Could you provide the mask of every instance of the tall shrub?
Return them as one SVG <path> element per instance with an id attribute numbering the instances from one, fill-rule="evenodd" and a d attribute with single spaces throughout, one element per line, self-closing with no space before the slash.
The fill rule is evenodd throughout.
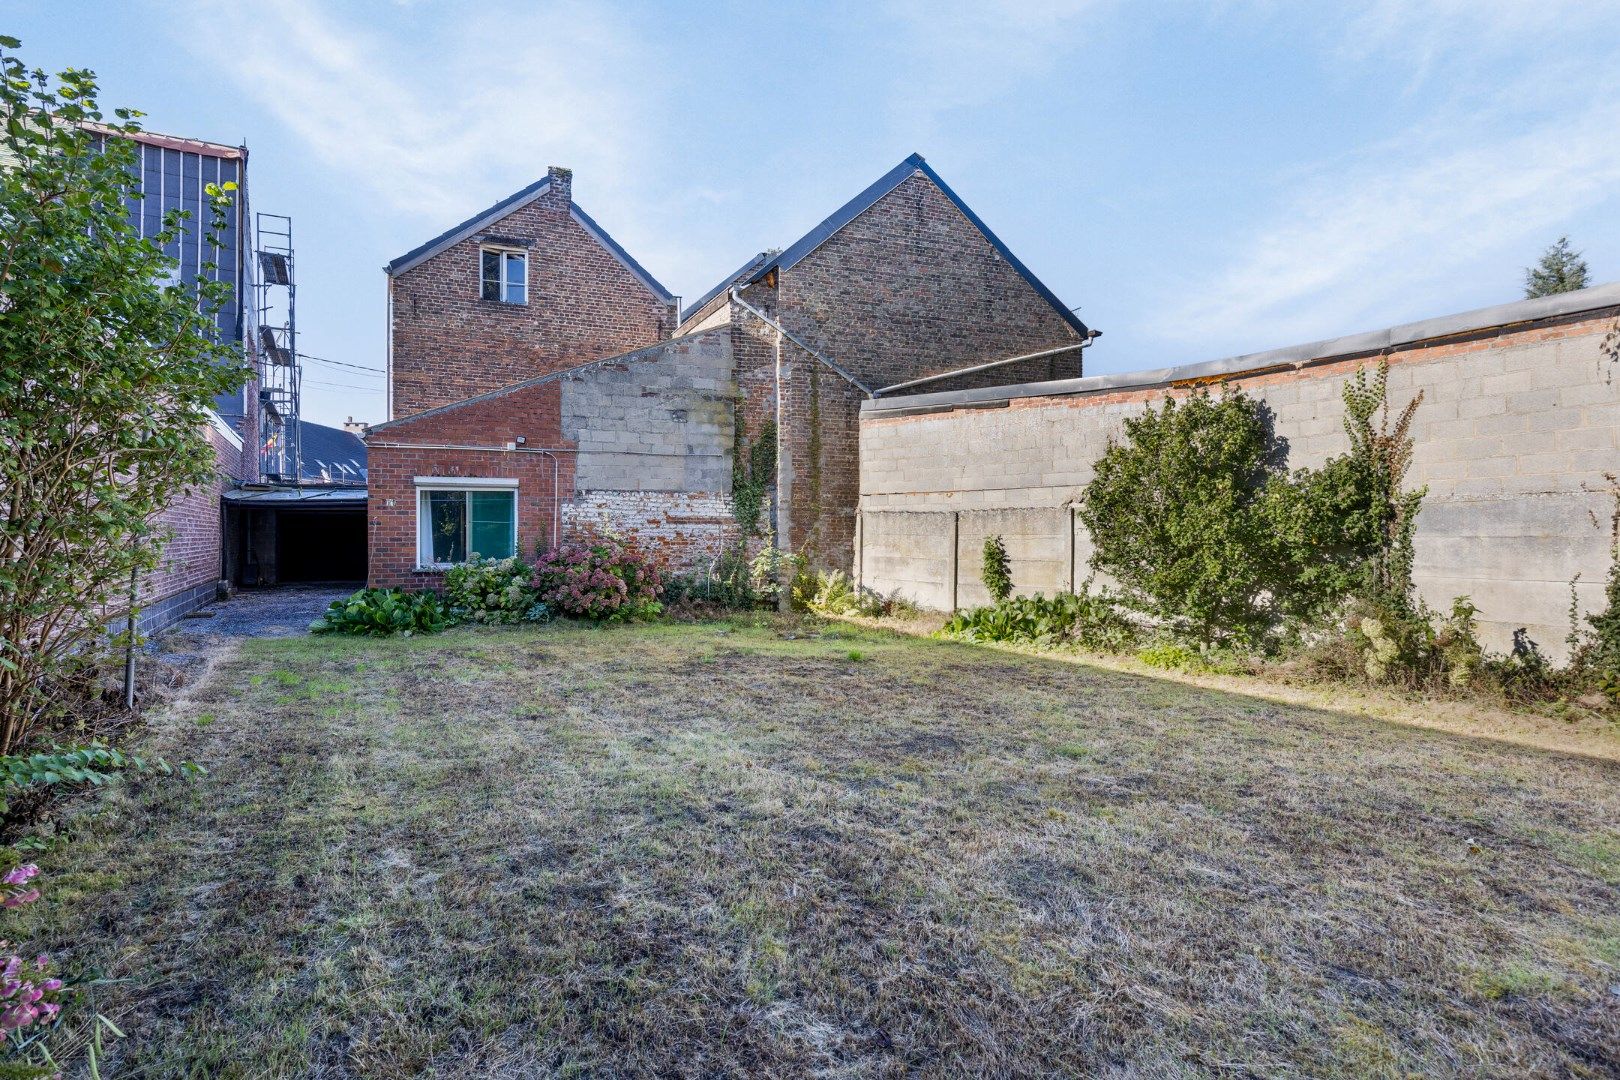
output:
<path id="1" fill-rule="evenodd" d="M 999 604 L 1007 600 L 1012 593 L 1013 585 L 1009 558 L 1003 538 L 999 535 L 992 535 L 985 539 L 982 552 L 981 580 L 995 603 Z"/>
<path id="2" fill-rule="evenodd" d="M 1239 390 L 1229 390 L 1217 398 L 1201 390 L 1178 402 L 1174 397 L 1125 422 L 1125 439 L 1111 444 L 1096 464 L 1096 475 L 1085 491 L 1079 514 L 1095 545 L 1091 566 L 1119 583 L 1121 600 L 1207 642 L 1222 638 L 1257 639 L 1275 620 L 1271 604 L 1286 560 L 1278 559 L 1264 504 L 1266 487 L 1279 472 L 1272 463 L 1269 431 L 1257 403 Z"/>
<path id="3" fill-rule="evenodd" d="M 184 215 L 171 211 L 157 236 L 143 238 L 125 216 L 136 160 L 133 143 L 88 130 L 85 124 L 103 122 L 93 73 L 69 68 L 53 82 L 43 71 L 26 71 L 15 38 L 0 38 L 0 325 L 0 753 L 11 748 L 49 705 L 49 676 L 101 634 L 103 622 L 126 603 L 132 578 L 157 566 L 165 538 L 149 522 L 174 496 L 209 479 L 215 464 L 206 432 L 207 410 L 216 395 L 240 385 L 245 375 L 238 353 L 217 338 L 212 317 L 230 291 L 225 283 L 181 284 L 163 247 L 180 236 Z M 114 135 L 136 133 L 138 113 L 120 109 L 108 127 Z M 218 225 L 232 185 L 209 186 Z"/>

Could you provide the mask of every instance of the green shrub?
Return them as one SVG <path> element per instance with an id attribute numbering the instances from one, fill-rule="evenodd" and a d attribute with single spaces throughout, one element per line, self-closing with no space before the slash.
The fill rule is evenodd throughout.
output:
<path id="1" fill-rule="evenodd" d="M 1184 643 L 1169 641 L 1159 641 L 1144 648 L 1137 655 L 1137 659 L 1148 666 L 1163 670 L 1202 671 L 1208 669 L 1202 656 L 1197 650 Z"/>
<path id="2" fill-rule="evenodd" d="M 516 556 L 503 559 L 474 559 L 451 568 L 445 575 L 445 597 L 451 617 L 458 621 L 495 625 L 544 620 L 548 608 L 538 600 L 538 592 L 532 582 L 533 570 Z"/>
<path id="3" fill-rule="evenodd" d="M 759 605 L 760 599 L 752 587 L 750 566 L 743 543 L 725 549 L 708 570 L 672 576 L 665 582 L 664 600 L 670 604 L 712 604 L 731 609 L 751 609 Z"/>
<path id="4" fill-rule="evenodd" d="M 565 543 L 542 554 L 537 561 L 536 580 L 540 598 L 552 611 L 572 616 L 603 621 L 627 621 L 655 616 L 663 610 L 660 600 L 664 590 L 664 574 L 656 558 L 633 543 L 610 535 L 586 540 Z"/>
<path id="5" fill-rule="evenodd" d="M 850 576 L 839 570 L 808 572 L 803 583 L 795 584 L 795 605 L 822 615 L 852 615 L 873 618 L 894 614 L 911 607 L 896 594 L 885 596 L 867 588 L 857 586 Z"/>
<path id="6" fill-rule="evenodd" d="M 1105 597 L 1082 592 L 1051 596 L 1010 597 L 999 604 L 971 609 L 955 614 L 940 632 L 942 636 L 968 641 L 987 641 L 1053 644 L 1072 642 L 1092 651 L 1105 652 L 1129 648 L 1137 637 L 1137 628 Z"/>
<path id="7" fill-rule="evenodd" d="M 981 579 L 993 602 L 999 604 L 1007 600 L 1012 593 L 1013 585 L 1009 558 L 1003 538 L 999 535 L 992 535 L 984 541 L 982 556 Z"/>
<path id="8" fill-rule="evenodd" d="M 1273 647 L 1291 628 L 1318 628 L 1342 621 L 1345 600 L 1358 596 L 1383 608 L 1411 607 L 1412 535 L 1424 491 L 1401 487 L 1413 453 L 1410 428 L 1421 393 L 1391 420 L 1387 397 L 1387 364 L 1380 363 L 1372 377 L 1360 370 L 1344 388 L 1345 430 L 1352 450 L 1320 468 L 1284 472 L 1264 405 L 1233 389 L 1216 398 L 1202 391 L 1125 421 L 1125 440 L 1108 447 L 1084 496 L 1079 513 L 1096 546 L 1091 566 L 1120 582 L 1124 603 L 1154 619 L 1175 638 Z"/>
<path id="9" fill-rule="evenodd" d="M 1205 642 L 1222 638 L 1255 639 L 1269 629 L 1276 617 L 1268 601 L 1279 593 L 1281 564 L 1261 498 L 1278 469 L 1271 463 L 1272 444 L 1258 404 L 1235 389 L 1217 398 L 1200 391 L 1179 402 L 1173 398 L 1124 422 L 1126 439 L 1110 446 L 1096 464 L 1096 475 L 1086 489 L 1079 514 L 1094 541 L 1093 568 L 1119 581 L 1125 604 Z"/>
<path id="10" fill-rule="evenodd" d="M 97 740 L 88 744 L 66 747 L 54 747 L 47 751 L 26 755 L 0 755 L 0 815 L 8 812 L 10 792 L 37 786 L 105 785 L 122 772 L 172 774 L 176 771 L 161 757 L 148 758 L 109 747 Z M 203 773 L 202 767 L 183 761 L 180 766 L 181 774 L 190 775 Z"/>
<path id="11" fill-rule="evenodd" d="M 448 611 L 438 595 L 430 591 L 413 592 L 397 589 L 361 589 L 346 599 L 333 602 L 323 616 L 310 624 L 310 632 L 317 634 L 328 633 L 380 637 L 438 632 L 452 624 Z"/>
<path id="12" fill-rule="evenodd" d="M 749 583 L 751 591 L 762 604 L 776 605 L 783 590 L 782 578 L 787 577 L 790 603 L 802 611 L 797 599 L 814 591 L 814 586 L 810 578 L 807 557 L 774 546 L 770 532 L 766 530 L 766 544 L 754 557 L 749 565 Z"/>

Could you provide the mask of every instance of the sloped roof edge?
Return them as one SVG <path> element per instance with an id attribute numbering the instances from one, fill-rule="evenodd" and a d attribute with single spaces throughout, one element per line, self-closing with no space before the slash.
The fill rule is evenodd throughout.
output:
<path id="1" fill-rule="evenodd" d="M 750 276 L 752 271 L 770 257 L 770 252 L 760 252 L 750 258 L 736 270 L 728 275 L 696 301 L 689 305 L 679 316 L 683 323 L 726 290 L 745 277 Z"/>
<path id="2" fill-rule="evenodd" d="M 1003 259 L 1031 285 L 1069 325 L 1084 337 L 1090 329 L 1036 276 L 931 167 L 919 153 L 913 153 L 776 256 L 759 267 L 748 279 L 750 284 L 757 282 L 774 269 L 787 270 L 817 249 L 839 231 L 914 174 L 920 172 L 932 182 L 985 238 Z"/>
<path id="3" fill-rule="evenodd" d="M 636 277 L 665 304 L 674 304 L 674 296 L 619 244 L 587 213 L 575 203 L 570 209 L 572 217 L 588 231 Z"/>
<path id="4" fill-rule="evenodd" d="M 410 270 L 432 256 L 478 232 L 489 224 L 538 199 L 549 190 L 550 180 L 548 176 L 501 200 L 392 261 L 384 268 L 390 276 Z"/>

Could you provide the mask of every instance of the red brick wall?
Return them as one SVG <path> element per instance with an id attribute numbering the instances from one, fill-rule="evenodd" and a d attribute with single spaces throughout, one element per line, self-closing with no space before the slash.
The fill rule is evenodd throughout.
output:
<path id="1" fill-rule="evenodd" d="M 411 269 L 390 278 L 392 365 L 392 416 L 399 418 L 554 371 L 650 345 L 670 335 L 673 312 L 571 216 L 568 186 L 555 180 L 546 195 Z M 479 250 L 484 238 L 517 244 L 528 249 L 528 304 L 515 306 L 481 299 Z"/>
<path id="2" fill-rule="evenodd" d="M 140 601 L 150 617 L 159 614 L 166 601 L 185 609 L 195 605 L 179 603 L 183 593 L 215 587 L 221 576 L 221 496 L 233 480 L 252 476 L 245 466 L 253 457 L 251 443 L 239 449 L 210 423 L 205 430 L 216 454 L 216 474 L 212 480 L 180 495 L 154 519 L 154 526 L 169 536 L 159 568 L 141 582 Z M 160 617 L 151 621 L 161 623 L 171 620 Z"/>
<path id="3" fill-rule="evenodd" d="M 1080 335 L 994 248 L 929 179 L 915 174 L 780 276 L 775 290 L 753 285 L 743 297 L 782 323 L 793 334 L 874 388 L 995 359 L 1077 343 Z M 791 344 L 783 342 L 793 373 L 783 393 L 790 413 L 780 425 L 782 445 L 793 461 L 791 533 L 784 546 L 809 554 L 815 564 L 849 569 L 853 561 L 853 534 L 858 491 L 859 390 Z M 931 390 L 1070 377 L 1080 374 L 1079 351 L 932 385 Z M 739 382 L 749 418 L 774 411 L 774 370 L 764 369 L 765 359 L 739 347 Z M 736 306 L 731 315 L 742 339 L 764 329 L 756 318 Z"/>
<path id="4" fill-rule="evenodd" d="M 565 452 L 550 456 L 532 451 L 571 446 L 561 435 L 560 385 L 548 381 L 440 413 L 430 413 L 373 430 L 368 439 L 368 515 L 369 583 L 372 587 L 440 588 L 443 572 L 417 571 L 416 477 L 499 477 L 517 479 L 518 552 L 531 559 L 540 545 L 549 544 L 560 491 L 565 495 L 573 490 L 574 455 Z M 505 451 L 502 447 L 522 436 L 525 440 L 525 451 Z M 483 447 L 491 449 L 443 449 L 438 446 Z"/>

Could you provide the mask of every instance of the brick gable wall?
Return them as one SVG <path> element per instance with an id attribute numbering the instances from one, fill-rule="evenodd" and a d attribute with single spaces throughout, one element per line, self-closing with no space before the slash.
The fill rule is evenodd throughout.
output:
<path id="1" fill-rule="evenodd" d="M 875 388 L 986 361 L 1078 343 L 1079 334 L 926 176 L 916 173 L 781 275 L 774 289 L 756 284 L 742 295 L 806 343 Z M 788 415 L 779 421 L 780 443 L 792 459 L 791 533 L 784 546 L 808 553 L 815 564 L 851 568 L 858 484 L 859 392 L 843 378 L 786 341 L 787 376 L 783 390 Z M 731 317 L 739 338 L 768 343 L 739 350 L 739 383 L 748 398 L 746 409 L 752 431 L 756 416 L 774 415 L 774 333 L 735 304 Z M 1077 351 L 939 383 L 932 390 L 1077 376 L 1082 355 Z"/>
<path id="2" fill-rule="evenodd" d="M 389 279 L 392 356 L 391 416 L 402 417 L 568 367 L 642 347 L 669 336 L 674 313 L 571 216 L 568 185 L 555 182 L 546 194 L 426 261 Z M 491 239 L 528 249 L 529 303 L 512 305 L 480 299 L 480 242 Z"/>

